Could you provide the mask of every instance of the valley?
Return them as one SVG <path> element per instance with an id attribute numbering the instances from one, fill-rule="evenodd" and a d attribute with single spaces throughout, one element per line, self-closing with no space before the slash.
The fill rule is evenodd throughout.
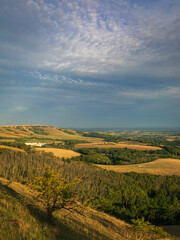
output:
<path id="1" fill-rule="evenodd" d="M 147 239 L 178 239 L 178 232 L 176 238 L 170 236 L 158 228 L 159 225 L 179 225 L 179 211 L 180 161 L 180 139 L 178 131 L 159 132 L 155 131 L 145 132 L 139 131 L 106 131 L 100 132 L 65 129 L 47 126 L 32 126 L 6 126 L 0 127 L 0 164 L 1 200 L 4 214 L 1 219 L 3 222 L 7 214 L 10 225 L 6 225 L 2 230 L 4 238 L 9 239 L 8 231 L 14 231 L 16 236 L 23 237 L 43 239 L 59 239 L 60 234 L 65 240 L 69 238 L 68 232 L 73 231 L 72 240 L 81 239 L 98 239 L 103 240 L 130 239 L 142 239 L 142 234 Z M 75 188 L 77 204 L 83 208 L 83 212 L 70 212 L 64 209 L 55 212 L 51 223 L 46 220 L 46 214 L 42 208 L 41 203 L 36 200 L 36 192 L 29 188 L 31 183 L 35 178 L 43 175 L 47 169 L 62 170 L 63 178 L 70 182 L 77 177 L 81 180 Z M 37 223 L 35 233 L 30 233 L 30 228 Z M 31 210 L 26 208 L 30 205 L 36 210 L 36 214 Z M 19 199 L 26 197 L 27 206 Z M 23 210 L 26 214 L 25 218 L 20 217 Z M 46 232 L 46 238 L 41 236 Z M 43 222 L 38 220 L 42 218 Z"/>

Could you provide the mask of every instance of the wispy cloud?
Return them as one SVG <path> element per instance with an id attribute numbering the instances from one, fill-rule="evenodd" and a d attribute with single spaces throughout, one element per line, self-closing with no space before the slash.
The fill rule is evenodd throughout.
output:
<path id="1" fill-rule="evenodd" d="M 118 93 L 119 96 L 123 96 L 136 99 L 153 99 L 168 98 L 172 99 L 172 98 L 176 99 L 180 99 L 180 87 L 175 87 L 177 88 L 172 87 L 169 87 L 165 88 L 152 90 L 144 89 L 122 90 L 120 91 Z"/>
<path id="2" fill-rule="evenodd" d="M 138 71 L 142 73 L 143 71 L 151 73 L 153 70 L 157 75 L 168 75 L 176 77 L 180 70 L 174 67 L 178 64 L 179 57 L 178 53 L 180 36 L 180 21 L 179 14 L 180 6 L 176 0 L 173 5 L 169 0 L 155 2 L 151 4 L 151 8 L 136 4 L 131 4 L 127 1 L 104 1 L 104 7 L 100 1 L 87 1 L 86 4 L 82 1 L 53 1 L 53 2 L 29 0 L 25 2 L 21 1 L 21 6 L 17 5 L 18 3 L 5 4 L 2 10 L 4 19 L 7 23 L 3 30 L 4 35 L 8 34 L 6 28 L 10 28 L 13 20 L 15 25 L 22 21 L 15 29 L 19 33 L 16 41 L 10 41 L 10 36 L 6 36 L 6 40 L 2 44 L 4 51 L 8 57 L 8 62 L 15 61 L 14 56 L 16 56 L 16 64 L 36 67 L 34 68 L 48 69 L 52 71 L 68 71 L 87 74 L 113 73 L 116 72 L 119 74 L 126 72 L 130 69 Z M 158 69 L 157 64 L 161 64 L 161 70 Z M 12 17 L 12 10 L 14 12 Z"/>
<path id="3" fill-rule="evenodd" d="M 179 82 L 180 76 L 180 19 L 179 15 L 180 9 L 180 0 L 137 1 L 125 0 L 61 0 L 25 0 L 7 0 L 0 3 L 0 62 L 1 66 L 0 73 L 1 99 L 12 111 L 27 112 L 42 106 L 42 112 L 46 105 L 53 110 L 53 106 L 66 109 L 76 105 L 80 110 L 84 105 L 85 113 L 88 108 L 105 109 L 104 103 L 110 106 L 134 106 L 135 103 L 160 101 L 161 105 L 167 100 L 178 107 L 180 86 Z M 20 103 L 27 99 L 27 109 Z"/>
<path id="4" fill-rule="evenodd" d="M 27 110 L 28 108 L 24 106 L 15 106 L 8 111 L 13 112 L 23 112 Z"/>

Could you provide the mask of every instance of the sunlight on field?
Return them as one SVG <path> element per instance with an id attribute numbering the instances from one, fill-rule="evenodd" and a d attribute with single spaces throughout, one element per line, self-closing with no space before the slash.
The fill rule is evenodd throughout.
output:
<path id="1" fill-rule="evenodd" d="M 2 145 L 0 145 L 0 148 L 3 148 L 15 151 L 26 152 L 22 149 L 21 149 L 13 147 Z"/>
<path id="2" fill-rule="evenodd" d="M 94 143 L 84 143 L 80 144 L 76 144 L 75 146 L 76 150 L 78 148 L 98 148 L 102 149 L 117 148 L 126 148 L 138 150 L 143 150 L 141 151 L 148 150 L 162 150 L 162 148 L 158 147 L 142 145 L 135 144 L 119 143 L 115 144 L 117 143 L 106 143 L 102 144 Z"/>
<path id="3" fill-rule="evenodd" d="M 35 150 L 40 151 L 50 152 L 54 154 L 56 156 L 62 158 L 62 157 L 66 158 L 77 157 L 75 156 L 80 156 L 80 154 L 71 150 L 62 149 L 52 148 L 35 148 Z"/>
<path id="4" fill-rule="evenodd" d="M 159 175 L 180 175 L 180 160 L 178 159 L 159 159 L 152 162 L 140 164 L 128 165 L 102 165 L 98 164 L 97 166 L 110 171 L 121 172 L 130 172 L 145 173 L 149 173 Z"/>

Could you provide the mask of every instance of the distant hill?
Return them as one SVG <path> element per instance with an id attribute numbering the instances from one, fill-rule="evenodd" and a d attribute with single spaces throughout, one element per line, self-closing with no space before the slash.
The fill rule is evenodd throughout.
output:
<path id="1" fill-rule="evenodd" d="M 52 139 L 57 139 L 61 140 L 62 139 L 85 139 L 85 137 L 81 136 L 81 134 L 74 130 L 59 128 L 50 126 L 40 125 L 22 125 L 20 126 L 0 126 L 0 138 L 8 138 L 12 139 L 17 138 L 36 138 L 47 139 L 45 138 Z"/>

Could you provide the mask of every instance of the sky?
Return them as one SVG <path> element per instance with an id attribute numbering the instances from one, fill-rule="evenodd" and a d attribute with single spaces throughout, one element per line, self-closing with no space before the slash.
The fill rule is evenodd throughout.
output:
<path id="1" fill-rule="evenodd" d="M 0 0 L 0 125 L 41 124 L 69 128 L 152 128 L 161 127 L 173 128 L 180 127 L 180 0 L 12 0 Z"/>

